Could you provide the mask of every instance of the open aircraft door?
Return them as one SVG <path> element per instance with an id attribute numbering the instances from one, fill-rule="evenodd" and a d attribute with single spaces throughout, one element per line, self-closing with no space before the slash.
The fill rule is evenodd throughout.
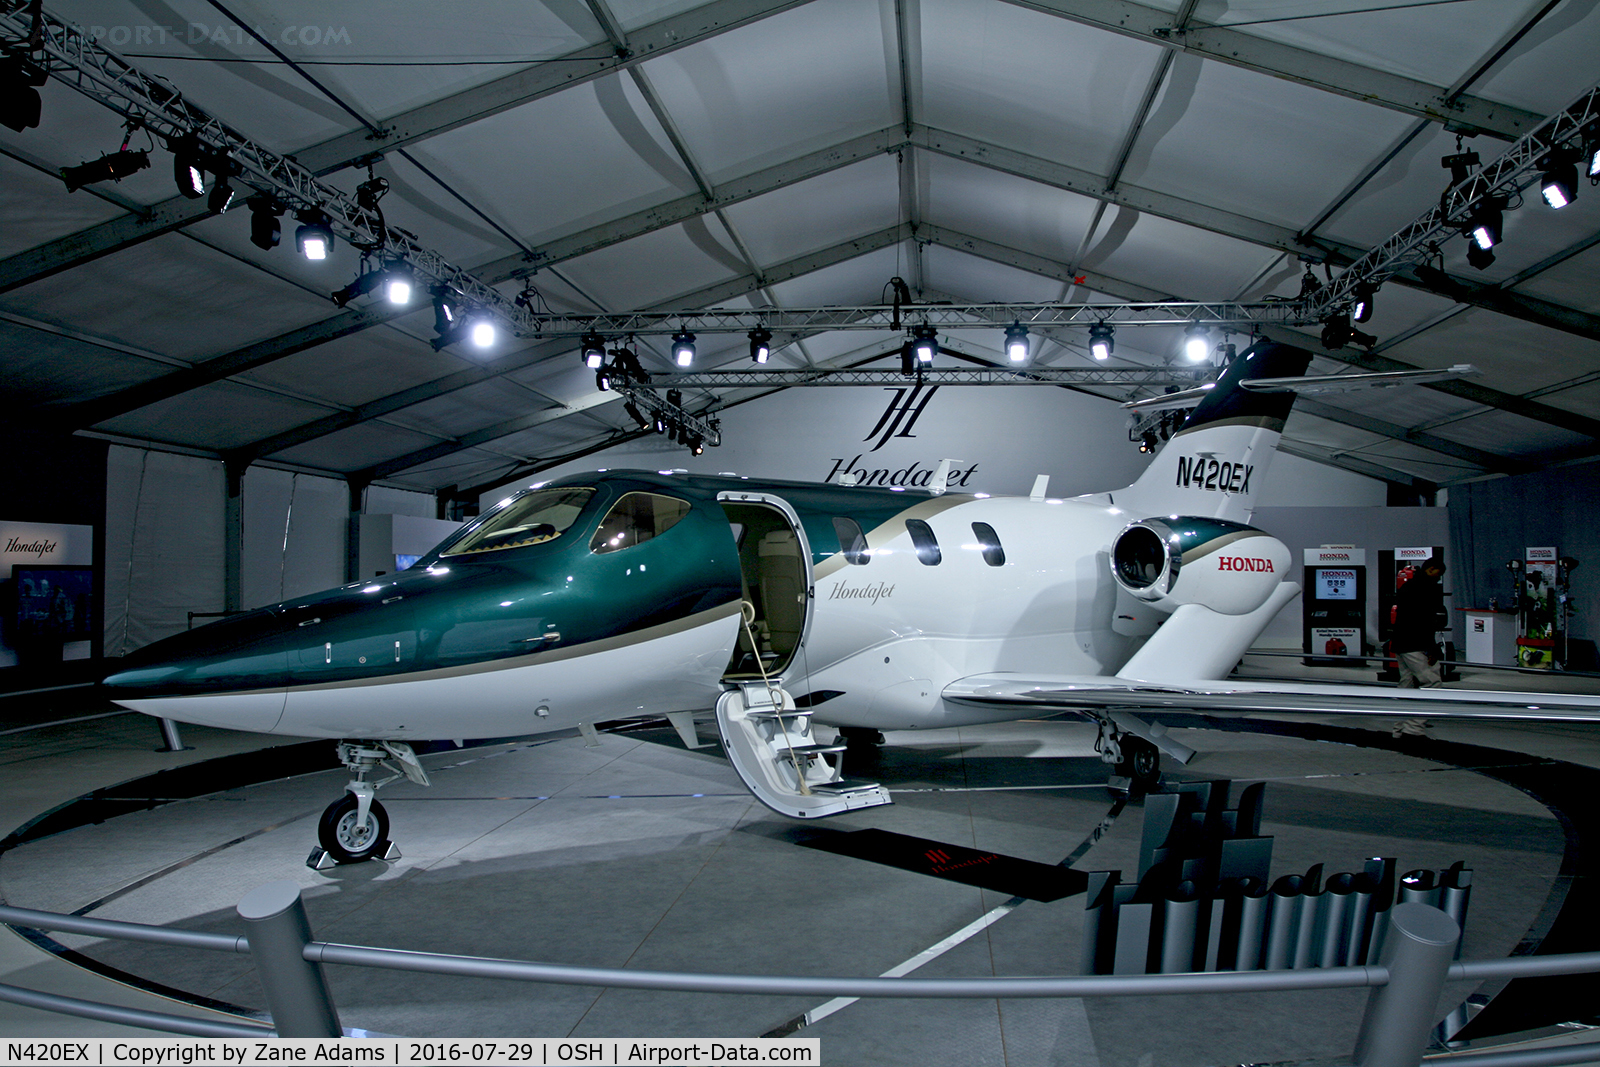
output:
<path id="1" fill-rule="evenodd" d="M 886 790 L 875 783 L 846 780 L 843 776 L 844 744 L 818 744 L 811 730 L 811 711 L 797 707 L 787 687 L 806 675 L 804 645 L 812 623 L 813 591 L 812 557 L 805 531 L 792 507 L 780 497 L 762 493 L 724 492 L 718 498 L 731 524 L 738 549 L 745 608 L 737 645 L 723 680 L 730 687 L 719 699 L 716 710 L 719 731 L 730 762 L 752 793 L 775 811 L 794 817 L 812 818 L 891 802 Z"/>

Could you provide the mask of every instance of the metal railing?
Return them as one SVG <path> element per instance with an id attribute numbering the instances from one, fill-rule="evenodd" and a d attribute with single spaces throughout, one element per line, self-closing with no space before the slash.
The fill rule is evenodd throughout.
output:
<path id="1" fill-rule="evenodd" d="M 60 1013 L 189 1035 L 232 1037 L 339 1037 L 344 1033 L 321 967 L 324 963 L 544 983 L 689 992 L 836 997 L 951 998 L 1009 999 L 1238 993 L 1366 987 L 1372 989 L 1350 1058 L 1357 1067 L 1416 1067 L 1434 1030 L 1438 1003 L 1446 982 L 1577 974 L 1600 971 L 1600 952 L 1454 962 L 1460 927 L 1437 907 L 1405 902 L 1391 909 L 1381 964 L 1297 970 L 1100 976 L 927 979 L 870 977 L 766 976 L 596 968 L 340 944 L 314 941 L 298 884 L 282 880 L 253 889 L 236 906 L 247 932 L 230 936 L 0 906 L 0 922 L 11 926 L 251 955 L 264 991 L 274 1025 L 218 1021 L 120 1007 L 0 984 L 0 1000 Z M 1538 1067 L 1600 1060 L 1600 1047 L 1580 1045 L 1507 1052 L 1493 1051 L 1453 1055 L 1449 1062 L 1467 1067 Z"/>

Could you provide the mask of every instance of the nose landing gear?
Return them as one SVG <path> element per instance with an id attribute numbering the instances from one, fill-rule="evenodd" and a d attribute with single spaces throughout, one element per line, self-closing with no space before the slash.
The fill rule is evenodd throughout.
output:
<path id="1" fill-rule="evenodd" d="M 1095 748 L 1103 762 L 1113 766 L 1113 775 L 1110 782 L 1111 788 L 1125 790 L 1136 789 L 1141 792 L 1148 792 L 1158 785 L 1161 777 L 1160 761 L 1161 753 L 1156 745 L 1136 735 L 1120 730 L 1115 723 L 1107 719 L 1100 719 Z"/>
<path id="2" fill-rule="evenodd" d="M 318 823 L 318 844 L 307 859 L 307 866 L 315 870 L 325 870 L 339 864 L 355 863 L 375 858 L 391 861 L 401 858 L 400 850 L 388 839 L 389 821 L 386 809 L 373 798 L 377 789 L 403 777 L 419 785 L 428 785 L 427 776 L 410 746 L 402 742 L 382 741 L 343 741 L 338 744 L 338 758 L 356 777 L 346 785 L 346 793 L 326 808 Z M 366 781 L 367 775 L 379 765 L 398 772 L 375 783 Z"/>

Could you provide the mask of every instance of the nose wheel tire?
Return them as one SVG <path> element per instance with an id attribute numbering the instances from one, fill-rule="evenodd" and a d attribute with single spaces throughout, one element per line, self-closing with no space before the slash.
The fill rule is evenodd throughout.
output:
<path id="1" fill-rule="evenodd" d="M 1161 775 L 1160 764 L 1160 750 L 1153 744 L 1141 738 L 1125 735 L 1121 740 L 1123 759 L 1116 765 L 1117 773 L 1132 780 L 1135 786 L 1145 791 L 1152 789 L 1159 783 Z"/>
<path id="2" fill-rule="evenodd" d="M 381 803 L 372 802 L 364 828 L 357 825 L 357 799 L 353 794 L 347 793 L 326 808 L 319 821 L 318 837 L 321 847 L 339 863 L 354 863 L 373 858 L 388 841 L 389 819 Z"/>

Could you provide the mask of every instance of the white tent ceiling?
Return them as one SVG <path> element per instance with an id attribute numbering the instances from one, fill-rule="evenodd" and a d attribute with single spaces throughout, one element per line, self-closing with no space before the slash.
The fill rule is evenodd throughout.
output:
<path id="1" fill-rule="evenodd" d="M 347 193 L 372 169 L 390 182 L 386 219 L 510 296 L 531 283 L 550 310 L 579 312 L 880 303 L 890 276 L 905 277 L 918 301 L 1252 300 L 1298 294 L 1306 256 L 1325 277 L 1437 204 L 1460 131 L 1485 162 L 1600 81 L 1600 0 L 663 0 L 470 0 L 327 5 L 301 0 L 46 0 L 46 12 L 71 22 L 246 136 L 309 167 Z M 121 117 L 52 79 L 38 129 L 0 131 L 0 330 L 6 410 L 112 439 L 365 478 L 423 490 L 481 486 L 612 440 L 635 425 L 579 364 L 571 340 L 506 338 L 486 355 L 456 345 L 435 352 L 431 309 L 396 315 L 363 297 L 341 312 L 327 297 L 358 273 L 359 254 L 344 245 L 324 264 L 250 244 L 247 211 L 214 216 L 174 194 L 168 154 L 157 145 L 150 170 L 67 194 L 57 172 L 118 147 Z M 1506 216 L 1504 242 L 1486 271 L 1467 266 L 1460 237 L 1444 245 L 1447 287 L 1404 273 L 1383 286 L 1371 323 L 1376 349 L 1322 350 L 1314 328 L 1268 330 L 1320 352 L 1314 371 L 1479 365 L 1475 381 L 1301 401 L 1287 429 L 1295 453 L 1394 481 L 1444 484 L 1600 454 L 1600 190 L 1583 186 L 1574 205 L 1555 213 L 1533 195 Z M 775 366 L 850 364 L 888 348 L 889 334 L 834 331 L 783 347 Z M 1177 359 L 1178 330 L 1120 330 L 1113 365 L 1161 366 Z M 1089 367 L 1082 330 L 1034 338 L 1037 363 Z M 742 336 L 701 337 L 698 369 L 745 363 Z M 960 334 L 960 351 L 1000 362 L 998 332 Z M 689 392 L 694 410 L 755 394 L 721 388 Z M 640 352 L 652 370 L 667 370 L 665 347 L 649 337 Z M 0 0 L 18 26 L 28 4 Z M 1100 386 L 1109 403 L 1134 393 Z"/>

